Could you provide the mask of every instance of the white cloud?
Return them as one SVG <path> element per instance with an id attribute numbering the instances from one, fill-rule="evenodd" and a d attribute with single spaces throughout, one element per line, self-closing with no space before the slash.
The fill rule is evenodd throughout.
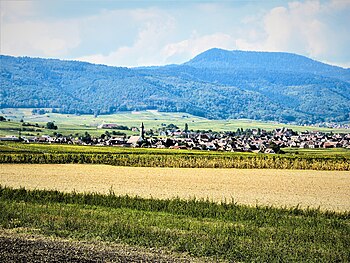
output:
<path id="1" fill-rule="evenodd" d="M 287 7 L 276 7 L 270 10 L 263 18 L 263 34 L 258 37 L 249 37 L 245 35 L 236 41 L 237 48 L 241 49 L 250 50 L 283 51 L 297 53 L 312 57 L 319 60 L 326 61 L 337 61 L 341 64 L 349 64 L 350 60 L 350 54 L 349 50 L 350 42 L 350 36 L 348 27 L 350 24 L 350 16 L 344 16 L 343 11 L 350 8 L 349 1 L 335 1 L 327 3 L 321 3 L 318 1 L 308 1 L 304 2 L 290 2 Z M 251 26 L 251 31 L 259 27 L 254 20 Z M 338 22 L 343 19 L 342 23 Z"/>
<path id="2" fill-rule="evenodd" d="M 54 57 L 68 59 L 74 59 L 103 64 L 121 66 L 159 65 L 185 62 L 203 51 L 215 47 L 232 50 L 233 49 L 292 52 L 312 57 L 316 59 L 334 64 L 350 65 L 350 36 L 348 26 L 350 22 L 350 0 L 317 1 L 296 1 L 266 10 L 267 5 L 263 4 L 219 3 L 209 3 L 205 2 L 186 5 L 172 5 L 175 9 L 163 5 L 151 4 L 147 7 L 139 8 L 130 7 L 109 10 L 97 8 L 95 13 L 80 15 L 70 19 L 61 14 L 56 17 L 45 16 L 44 9 L 39 9 L 40 1 L 1 1 L 1 53 L 10 55 L 25 56 Z"/>
<path id="3" fill-rule="evenodd" d="M 15 20 L 19 18 L 17 17 L 27 17 L 35 15 L 35 10 L 32 2 L 30 1 L 19 1 L 1 0 L 0 3 L 0 8 L 1 18 L 5 20 Z"/>
<path id="4" fill-rule="evenodd" d="M 194 35 L 190 38 L 179 42 L 162 45 L 161 43 L 166 43 L 161 41 L 162 35 L 167 32 L 166 28 L 160 29 L 156 27 L 149 27 L 147 30 L 140 32 L 139 37 L 133 46 L 127 47 L 127 46 L 119 48 L 116 51 L 104 56 L 100 54 L 77 58 L 77 60 L 85 61 L 100 64 L 119 66 L 149 66 L 179 63 L 185 62 L 202 52 L 214 47 L 226 49 L 232 49 L 235 45 L 235 40 L 230 35 L 221 33 L 213 34 L 212 35 L 198 36 Z"/>
<path id="5" fill-rule="evenodd" d="M 31 21 L 21 21 L 19 22 L 14 22 L 8 23 L 2 27 L 1 53 L 20 56 L 21 55 L 30 55 L 35 56 L 39 55 L 51 57 L 59 56 L 67 54 L 70 49 L 78 46 L 80 42 L 79 35 L 79 30 L 68 21 L 64 22 L 47 23 Z M 7 41 L 3 41 L 4 38 Z"/>
<path id="6" fill-rule="evenodd" d="M 331 0 L 329 4 L 329 6 L 333 9 L 343 10 L 349 8 L 350 6 L 350 1 L 348 0 Z"/>
<path id="7" fill-rule="evenodd" d="M 161 52 L 166 62 L 177 63 L 184 62 L 192 58 L 202 52 L 214 47 L 226 49 L 233 49 L 235 46 L 235 41 L 230 35 L 222 33 L 218 33 L 214 34 L 201 36 L 197 36 L 195 33 L 191 38 L 175 43 L 167 44 L 162 50 Z"/>
<path id="8" fill-rule="evenodd" d="M 72 21 L 67 20 L 57 21 L 42 21 L 36 18 L 36 12 L 33 1 L 1 1 L 1 16 L 2 20 L 1 26 L 0 53 L 5 54 L 19 56 L 33 56 L 56 57 L 67 54 L 70 49 L 77 47 L 80 43 L 79 34 L 79 30 L 76 24 Z"/>
<path id="9" fill-rule="evenodd" d="M 175 23 L 172 17 L 165 13 L 155 9 L 150 9 L 146 10 L 137 10 L 130 12 L 130 18 L 139 23 L 138 30 L 139 31 L 135 40 L 131 45 L 117 47 L 115 51 L 110 52 L 106 55 L 100 54 L 96 54 L 75 58 L 78 60 L 101 64 L 120 66 L 138 66 L 159 65 L 164 64 L 164 60 L 160 53 L 160 48 L 171 39 L 172 33 L 175 29 Z"/>

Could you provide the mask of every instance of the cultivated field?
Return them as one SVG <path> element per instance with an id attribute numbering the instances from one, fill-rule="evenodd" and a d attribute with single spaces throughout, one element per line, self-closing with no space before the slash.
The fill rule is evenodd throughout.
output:
<path id="1" fill-rule="evenodd" d="M 350 175 L 348 171 L 326 171 L 292 170 L 254 169 L 208 169 L 121 167 L 105 165 L 69 164 L 0 164 L 0 184 L 4 186 L 19 187 L 24 187 L 28 189 L 56 189 L 60 191 L 69 192 L 73 191 L 107 193 L 112 189 L 117 195 L 126 195 L 159 198 L 169 198 L 178 197 L 188 199 L 193 197 L 200 198 L 208 198 L 215 201 L 233 200 L 239 204 L 285 206 L 289 207 L 299 205 L 304 208 L 309 207 L 315 208 L 319 207 L 323 210 L 350 211 Z"/>
<path id="2" fill-rule="evenodd" d="M 30 108 L 25 109 L 17 108 L 0 109 L 0 114 L 13 121 L 0 123 L 0 135 L 12 134 L 15 135 L 19 133 L 13 129 L 11 132 L 11 128 L 21 128 L 19 121 L 23 118 L 24 122 L 35 123 L 43 125 L 50 121 L 55 122 L 58 126 L 57 132 L 67 135 L 76 133 L 83 134 L 87 131 L 92 135 L 99 136 L 107 130 L 101 129 L 97 129 L 97 126 L 104 122 L 107 123 L 116 123 L 130 127 L 139 127 L 141 122 L 144 122 L 146 129 L 154 129 L 161 128 L 163 123 L 167 125 L 172 123 L 183 129 L 186 123 L 188 123 L 189 129 L 198 130 L 229 131 L 235 131 L 239 128 L 248 129 L 259 128 L 267 130 L 271 130 L 276 128 L 285 127 L 290 128 L 296 131 L 315 130 L 319 131 L 347 133 L 350 130 L 342 129 L 334 129 L 305 126 L 290 125 L 273 122 L 267 122 L 244 119 L 226 120 L 211 120 L 204 118 L 191 115 L 186 113 L 174 112 L 169 113 L 154 111 L 128 112 L 124 112 L 108 115 L 102 115 L 95 117 L 92 115 L 80 115 L 68 114 L 48 113 L 41 115 L 33 115 Z M 43 129 L 41 133 L 45 134 L 54 132 Z M 128 132 L 128 136 L 134 133 Z M 52 109 L 46 109 L 49 111 Z"/>

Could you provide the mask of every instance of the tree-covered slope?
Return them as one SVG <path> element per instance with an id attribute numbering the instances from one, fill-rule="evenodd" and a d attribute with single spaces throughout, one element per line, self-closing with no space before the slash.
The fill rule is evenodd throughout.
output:
<path id="1" fill-rule="evenodd" d="M 348 121 L 350 109 L 350 78 L 349 70 L 327 65 L 301 56 L 285 53 L 229 51 L 217 49 L 211 49 L 199 55 L 183 65 L 171 65 L 162 67 L 140 68 L 132 69 L 91 64 L 75 61 L 21 57 L 0 56 L 0 107 L 21 107 L 54 108 L 60 112 L 97 114 L 112 113 L 117 111 L 155 109 L 162 111 L 182 111 L 210 118 L 247 118 L 267 120 L 306 122 L 333 121 Z"/>
<path id="2" fill-rule="evenodd" d="M 350 73 L 349 69 L 345 69 L 319 62 L 303 56 L 291 53 L 279 52 L 268 52 L 246 51 L 239 51 L 237 50 L 231 51 L 214 48 L 202 53 L 184 64 L 192 67 L 201 68 L 226 70 L 229 69 L 243 69 L 271 71 L 284 72 L 294 72 L 309 73 L 324 76 L 333 77 L 347 81 L 350 81 Z"/>

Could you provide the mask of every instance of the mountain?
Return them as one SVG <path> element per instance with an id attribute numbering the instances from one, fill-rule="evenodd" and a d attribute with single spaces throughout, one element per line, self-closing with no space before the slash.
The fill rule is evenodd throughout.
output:
<path id="1" fill-rule="evenodd" d="M 120 111 L 154 109 L 161 111 L 181 111 L 213 119 L 246 118 L 265 120 L 274 120 L 284 122 L 311 123 L 326 121 L 350 121 L 350 70 L 325 64 L 296 54 L 273 52 L 230 51 L 218 49 L 211 49 L 200 54 L 182 65 L 171 65 L 159 67 L 127 68 L 98 65 L 83 62 L 23 57 L 0 56 L 0 107 L 24 107 L 51 108 L 63 113 L 105 114 Z"/>
<path id="2" fill-rule="evenodd" d="M 350 81 L 350 69 L 345 69 L 338 67 L 325 64 L 300 55 L 290 53 L 278 52 L 267 52 L 245 51 L 229 51 L 215 48 L 204 52 L 194 58 L 185 64 L 186 65 L 198 68 L 225 70 L 237 70 L 244 69 L 268 71 L 308 73 L 327 77 L 331 77 L 346 81 Z"/>

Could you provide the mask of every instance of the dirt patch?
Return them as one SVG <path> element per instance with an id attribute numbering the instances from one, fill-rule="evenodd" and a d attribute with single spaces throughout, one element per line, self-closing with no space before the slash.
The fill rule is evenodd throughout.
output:
<path id="1" fill-rule="evenodd" d="M 285 206 L 289 207 L 294 206 L 320 208 L 324 210 L 350 211 L 350 173 L 346 171 L 283 170 L 267 169 L 215 169 L 193 168 L 158 168 L 136 167 L 119 167 L 106 165 L 72 164 L 0 164 L 0 184 L 17 188 L 24 187 L 31 189 L 56 189 L 60 191 L 70 192 L 74 190 L 78 192 L 91 192 L 108 193 L 111 188 L 118 195 L 125 195 L 160 198 L 208 198 L 215 201 L 231 200 L 233 198 L 238 204 L 261 205 Z"/>
<path id="2" fill-rule="evenodd" d="M 19 233 L 9 230 L 0 230 L 0 262 L 89 262 L 204 262 L 209 262 L 209 260 L 196 259 L 185 256 L 182 257 L 177 254 L 166 253 L 159 249 L 146 249 L 117 244 L 85 242 L 65 240 L 56 238 L 55 239 L 38 235 Z"/>

